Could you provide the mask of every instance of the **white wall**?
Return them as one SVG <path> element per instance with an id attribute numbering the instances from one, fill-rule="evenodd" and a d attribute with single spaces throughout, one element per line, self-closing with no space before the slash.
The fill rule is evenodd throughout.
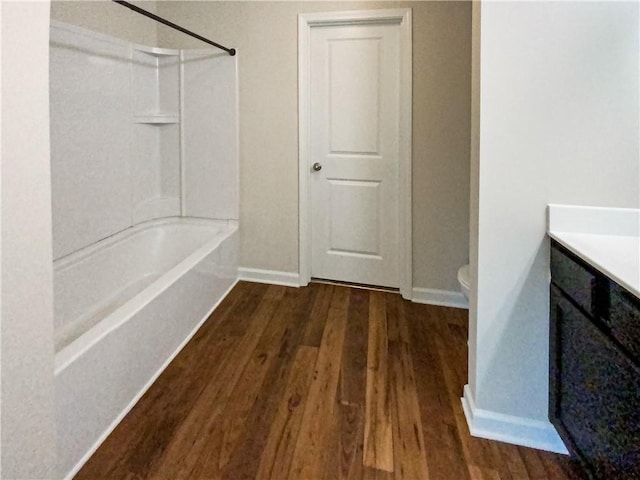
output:
<path id="1" fill-rule="evenodd" d="M 0 4 L 1 30 L 2 112 L 1 179 L 1 344 L 1 438 L 0 477 L 5 478 L 52 478 L 54 458 L 53 387 L 53 309 L 51 211 L 49 155 L 48 56 L 49 2 L 4 2 Z"/>
<path id="2" fill-rule="evenodd" d="M 479 161 L 480 147 L 480 79 L 481 15 L 481 1 L 474 1 L 472 5 L 472 23 L 471 100 L 471 127 L 470 150 L 470 214 L 469 237 L 469 265 L 470 285 L 477 285 L 478 271 L 479 191 L 479 183 L 480 165 Z M 469 357 L 468 382 L 474 392 L 476 383 L 475 378 L 476 371 L 475 366 L 477 340 L 477 321 L 469 321 L 469 332 L 468 353 Z M 471 288 L 469 296 L 469 320 L 476 319 L 478 299 L 476 288 Z"/>
<path id="3" fill-rule="evenodd" d="M 245 267 L 290 272 L 298 272 L 298 167 L 297 14 L 306 12 L 408 7 L 413 9 L 413 219 L 414 287 L 459 291 L 455 271 L 468 260 L 470 61 L 471 6 L 469 2 L 347 2 L 273 2 L 269 1 L 207 2 L 182 2 L 158 1 L 158 14 L 238 51 L 240 111 L 241 219 L 241 265 Z M 158 27 L 159 41 L 162 46 L 201 47 L 200 42 L 168 28 Z"/>
<path id="4" fill-rule="evenodd" d="M 481 11 L 479 161 L 478 188 L 478 223 L 477 255 L 477 309 L 471 310 L 470 391 L 478 409 L 547 422 L 549 245 L 545 233 L 545 207 L 549 203 L 634 207 L 640 206 L 639 99 L 639 4 L 635 2 L 484 2 Z"/>

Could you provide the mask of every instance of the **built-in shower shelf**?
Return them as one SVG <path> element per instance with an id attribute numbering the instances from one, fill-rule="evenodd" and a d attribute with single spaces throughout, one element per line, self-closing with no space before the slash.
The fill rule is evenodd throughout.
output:
<path id="1" fill-rule="evenodd" d="M 134 45 L 133 50 L 137 52 L 142 52 L 145 54 L 159 58 L 164 57 L 179 57 L 180 53 L 180 49 L 169 49 L 157 47 L 152 47 L 140 45 Z"/>
<path id="2" fill-rule="evenodd" d="M 177 124 L 180 120 L 179 115 L 161 114 L 152 114 L 150 115 L 136 115 L 134 118 L 135 123 L 146 124 Z"/>

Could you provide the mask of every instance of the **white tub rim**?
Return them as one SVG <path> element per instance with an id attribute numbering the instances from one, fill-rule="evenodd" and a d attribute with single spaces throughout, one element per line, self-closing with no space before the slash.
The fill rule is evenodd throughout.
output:
<path id="1" fill-rule="evenodd" d="M 238 225 L 238 220 L 232 220 L 202 219 L 204 218 L 172 216 L 149 220 L 137 224 L 115 233 L 73 252 L 57 258 L 53 260 L 54 271 L 63 271 L 67 268 L 98 250 L 106 248 L 140 232 L 159 226 L 170 224 L 181 225 L 230 227 Z"/>

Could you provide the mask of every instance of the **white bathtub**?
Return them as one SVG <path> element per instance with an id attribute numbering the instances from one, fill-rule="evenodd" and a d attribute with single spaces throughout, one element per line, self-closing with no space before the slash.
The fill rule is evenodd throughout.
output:
<path id="1" fill-rule="evenodd" d="M 237 222 L 177 218 L 147 222 L 122 232 L 54 262 L 55 346 L 55 378 L 58 473 L 60 477 L 70 477 L 76 472 L 141 396 L 174 356 L 190 338 L 237 281 Z"/>

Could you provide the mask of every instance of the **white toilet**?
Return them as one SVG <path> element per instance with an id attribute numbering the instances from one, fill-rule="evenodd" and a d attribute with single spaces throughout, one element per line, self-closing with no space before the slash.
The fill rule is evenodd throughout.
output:
<path id="1" fill-rule="evenodd" d="M 470 286 L 470 282 L 469 265 L 467 264 L 462 266 L 458 269 L 457 276 L 458 281 L 461 287 L 461 291 L 467 300 L 469 299 Z"/>

